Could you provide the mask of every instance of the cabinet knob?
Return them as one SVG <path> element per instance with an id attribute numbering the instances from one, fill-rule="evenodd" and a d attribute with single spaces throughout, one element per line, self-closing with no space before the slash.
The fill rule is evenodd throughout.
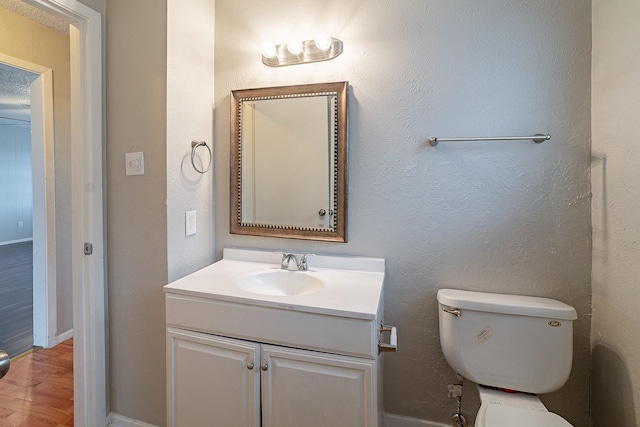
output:
<path id="1" fill-rule="evenodd" d="M 263 371 L 267 371 L 268 369 L 268 363 L 267 365 L 266 363 L 262 365 L 261 368 Z"/>
<path id="2" fill-rule="evenodd" d="M 253 370 L 254 366 L 254 363 L 250 363 L 247 365 L 247 369 L 252 370 Z"/>

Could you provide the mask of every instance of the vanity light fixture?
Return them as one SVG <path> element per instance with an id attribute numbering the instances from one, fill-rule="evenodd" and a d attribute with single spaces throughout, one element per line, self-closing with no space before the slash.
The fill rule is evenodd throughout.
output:
<path id="1" fill-rule="evenodd" d="M 302 53 L 303 49 L 303 45 L 301 41 L 294 40 L 287 42 L 287 50 L 290 54 L 295 55 Z"/>
<path id="2" fill-rule="evenodd" d="M 321 35 L 313 40 L 298 41 L 293 40 L 286 43 L 277 45 L 267 42 L 262 45 L 262 62 L 266 65 L 275 67 L 322 61 L 333 59 L 342 53 L 343 49 L 343 43 L 338 39 L 325 35 Z"/>

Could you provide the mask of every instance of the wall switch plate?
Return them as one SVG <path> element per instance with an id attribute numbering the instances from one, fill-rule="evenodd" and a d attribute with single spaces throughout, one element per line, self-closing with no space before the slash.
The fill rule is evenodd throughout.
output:
<path id="1" fill-rule="evenodd" d="M 144 175 L 144 157 L 143 152 L 135 152 L 131 153 L 125 153 L 126 169 L 126 176 L 133 175 Z"/>
<path id="2" fill-rule="evenodd" d="M 21 228 L 23 227 L 23 221 L 18 221 L 18 227 Z"/>
<path id="3" fill-rule="evenodd" d="M 187 211 L 185 215 L 185 228 L 186 236 L 195 235 L 196 233 L 196 211 L 194 210 L 192 211 Z"/>

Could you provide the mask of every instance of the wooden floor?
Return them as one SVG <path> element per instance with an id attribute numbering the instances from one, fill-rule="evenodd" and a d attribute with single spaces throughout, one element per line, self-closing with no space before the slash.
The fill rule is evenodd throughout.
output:
<path id="1" fill-rule="evenodd" d="M 11 360 L 10 370 L 4 378 L 0 379 L 0 427 L 68 427 L 73 425 L 73 340 L 71 339 L 49 349 L 40 349 L 36 348 L 31 352 Z"/>
<path id="2" fill-rule="evenodd" d="M 33 268 L 32 241 L 0 246 L 0 348 L 6 352 L 12 357 L 23 353 L 33 347 Z"/>

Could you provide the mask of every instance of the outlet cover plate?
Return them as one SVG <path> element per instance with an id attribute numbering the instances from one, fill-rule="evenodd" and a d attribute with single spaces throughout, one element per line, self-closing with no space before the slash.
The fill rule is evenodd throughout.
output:
<path id="1" fill-rule="evenodd" d="M 196 212 L 197 211 L 193 210 L 191 211 L 187 211 L 185 215 L 185 230 L 186 236 L 196 235 Z"/>

